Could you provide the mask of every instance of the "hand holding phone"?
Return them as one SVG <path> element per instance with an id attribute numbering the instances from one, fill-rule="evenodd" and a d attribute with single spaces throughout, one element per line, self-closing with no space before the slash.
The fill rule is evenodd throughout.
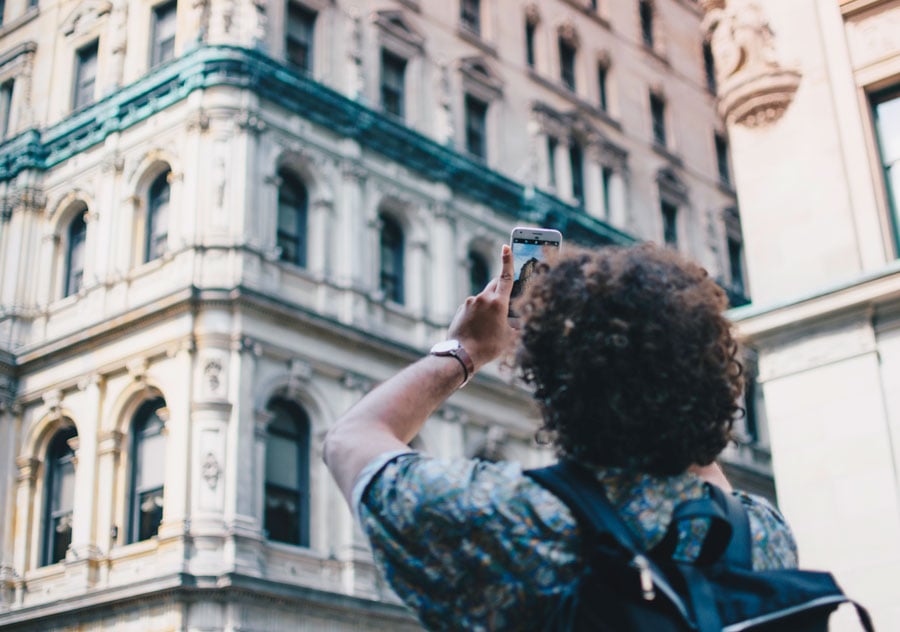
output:
<path id="1" fill-rule="evenodd" d="M 539 263 L 552 261 L 559 252 L 562 244 L 562 235 L 558 230 L 543 228 L 515 227 L 511 233 L 511 245 L 514 269 L 513 285 L 509 317 L 514 319 L 518 316 L 512 308 L 512 301 L 522 294 L 534 269 Z"/>

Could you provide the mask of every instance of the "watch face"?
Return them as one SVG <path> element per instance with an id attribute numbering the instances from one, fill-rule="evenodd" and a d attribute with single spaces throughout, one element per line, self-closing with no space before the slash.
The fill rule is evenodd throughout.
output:
<path id="1" fill-rule="evenodd" d="M 453 339 L 437 342 L 431 349 L 431 353 L 446 353 L 452 351 L 460 347 L 458 340 Z"/>

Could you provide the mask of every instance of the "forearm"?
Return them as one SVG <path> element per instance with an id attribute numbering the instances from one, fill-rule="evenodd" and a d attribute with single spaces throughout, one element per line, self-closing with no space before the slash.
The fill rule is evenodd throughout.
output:
<path id="1" fill-rule="evenodd" d="M 459 387 L 463 380 L 462 366 L 453 358 L 429 356 L 416 362 L 375 388 L 342 416 L 326 436 L 324 446 L 324 459 L 348 503 L 353 486 L 360 471 L 376 456 L 389 451 L 407 449 L 409 441 L 417 434 L 429 416 Z"/>

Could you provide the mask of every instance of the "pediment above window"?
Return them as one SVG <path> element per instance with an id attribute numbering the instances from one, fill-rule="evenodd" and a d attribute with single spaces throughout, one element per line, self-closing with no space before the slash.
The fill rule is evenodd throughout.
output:
<path id="1" fill-rule="evenodd" d="M 77 33 L 83 33 L 89 31 L 94 25 L 111 12 L 112 8 L 112 4 L 107 0 L 86 0 L 78 5 L 69 15 L 64 21 L 61 27 L 61 32 L 66 36 L 70 36 Z"/>
<path id="2" fill-rule="evenodd" d="M 459 68 L 462 75 L 465 91 L 487 101 L 502 97 L 503 84 L 501 80 L 482 57 L 477 56 L 462 59 L 459 63 Z"/>
<path id="3" fill-rule="evenodd" d="M 402 55 L 408 57 L 421 52 L 424 48 L 425 37 L 411 26 L 401 11 L 381 11 L 375 14 L 374 23 L 381 31 L 382 41 L 393 48 L 402 47 L 397 52 Z"/>

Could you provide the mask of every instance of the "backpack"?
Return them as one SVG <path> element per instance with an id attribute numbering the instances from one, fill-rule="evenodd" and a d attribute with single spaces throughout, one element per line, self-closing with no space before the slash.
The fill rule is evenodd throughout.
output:
<path id="1" fill-rule="evenodd" d="M 853 603 L 865 631 L 874 632 L 867 610 L 847 598 L 830 573 L 795 570 L 753 571 L 749 518 L 743 502 L 714 485 L 708 485 L 710 498 L 685 501 L 677 505 L 663 542 L 647 552 L 615 511 L 592 473 L 572 461 L 563 461 L 553 466 L 524 472 L 570 507 L 583 534 L 584 573 L 562 597 L 548 630 L 559 631 L 623 632 L 627 631 L 676 632 L 826 632 L 830 615 L 842 603 Z M 674 560 L 671 555 L 677 542 L 679 522 L 696 518 L 708 518 L 710 526 L 697 559 L 692 564 Z"/>

